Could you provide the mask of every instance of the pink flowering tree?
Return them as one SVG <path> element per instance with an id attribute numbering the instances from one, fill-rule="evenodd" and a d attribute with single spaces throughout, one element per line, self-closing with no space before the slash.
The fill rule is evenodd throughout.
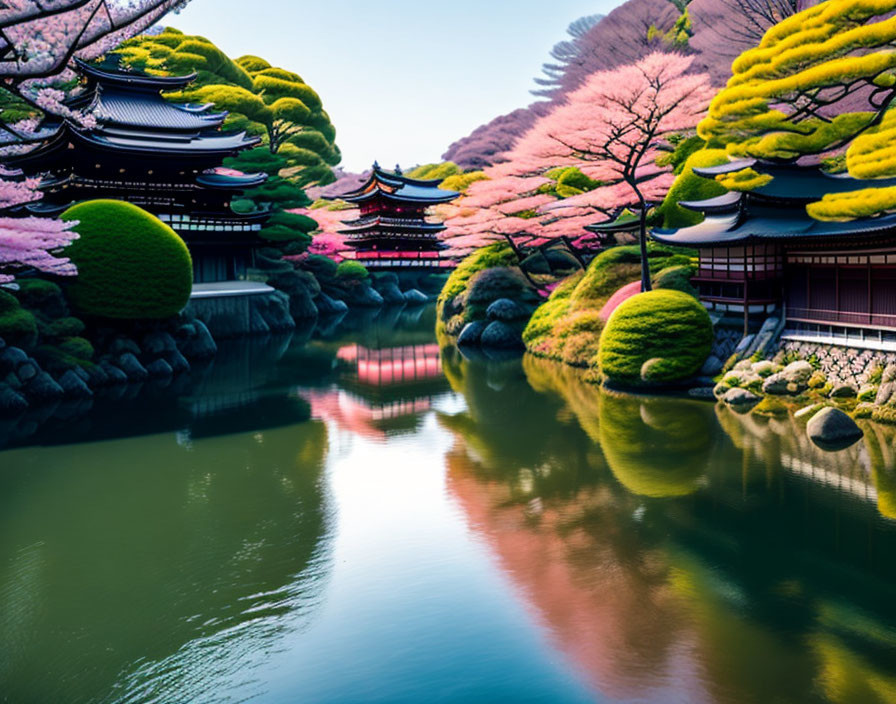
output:
<path id="1" fill-rule="evenodd" d="M 0 79 L 2 87 L 34 111 L 34 117 L 11 124 L 0 115 L 0 164 L 4 155 L 22 152 L 45 136 L 41 131 L 41 115 L 50 114 L 68 119 L 86 127 L 94 125 L 91 118 L 69 108 L 63 103 L 67 93 L 60 88 L 75 77 L 69 67 L 74 58 L 90 60 L 100 56 L 124 40 L 145 30 L 164 15 L 185 5 L 185 0 L 7 0 L 0 5 Z M 77 237 L 70 223 L 44 218 L 0 216 L 0 282 L 9 282 L 13 276 L 9 272 L 21 268 L 31 268 L 58 275 L 75 275 L 75 267 L 68 259 L 53 255 Z M 11 171 L 0 170 L 0 212 L 39 199 L 38 182 Z"/>
<path id="2" fill-rule="evenodd" d="M 526 235 L 536 242 L 577 234 L 583 225 L 607 218 L 620 207 L 633 206 L 639 208 L 643 290 L 650 290 L 646 245 L 647 202 L 662 198 L 674 179 L 668 169 L 657 164 L 666 136 L 695 128 L 713 95 L 708 75 L 690 73 L 693 57 L 656 52 L 632 64 L 591 74 L 585 83 L 549 114 L 538 121 L 507 155 L 508 161 L 485 170 L 490 180 L 474 183 L 448 214 L 449 234 L 464 243 L 504 235 Z M 559 167 L 576 167 L 596 186 L 566 197 L 545 186 L 547 173 Z"/>

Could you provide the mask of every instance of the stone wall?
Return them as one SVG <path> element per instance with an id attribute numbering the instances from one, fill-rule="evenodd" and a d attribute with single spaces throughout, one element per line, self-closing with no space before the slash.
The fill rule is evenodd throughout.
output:
<path id="1" fill-rule="evenodd" d="M 822 371 L 830 382 L 848 384 L 859 388 L 867 382 L 869 374 L 875 369 L 896 363 L 896 352 L 886 352 L 795 340 L 781 340 L 775 356 L 778 361 L 782 360 L 799 359 L 810 361 Z"/>

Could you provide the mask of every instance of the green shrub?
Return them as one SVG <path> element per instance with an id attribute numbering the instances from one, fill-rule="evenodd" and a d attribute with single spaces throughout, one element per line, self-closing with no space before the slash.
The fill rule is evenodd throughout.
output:
<path id="1" fill-rule="evenodd" d="M 703 216 L 699 213 L 685 209 L 677 204 L 681 201 L 689 201 L 702 200 L 726 194 L 726 188 L 714 180 L 698 176 L 691 170 L 695 167 L 709 167 L 719 165 L 729 160 L 725 149 L 702 149 L 689 156 L 681 172 L 668 192 L 657 213 L 662 219 L 663 228 L 679 228 L 697 224 L 703 220 Z"/>
<path id="2" fill-rule="evenodd" d="M 75 205 L 63 214 L 63 219 L 79 221 L 75 229 L 80 236 L 64 252 L 76 264 L 79 274 L 68 289 L 71 305 L 82 314 L 117 319 L 160 319 L 174 316 L 186 306 L 192 289 L 192 264 L 190 254 L 185 244 L 172 229 L 152 215 L 132 204 L 113 200 L 94 200 Z"/>
<path id="3" fill-rule="evenodd" d="M 49 322 L 42 328 L 41 332 L 48 337 L 52 337 L 59 338 L 80 336 L 85 330 L 85 324 L 80 319 L 73 317 L 64 317 Z"/>
<path id="4" fill-rule="evenodd" d="M 696 298 L 698 297 L 698 292 L 692 284 L 690 280 L 694 272 L 694 268 L 689 265 L 679 265 L 665 268 L 656 275 L 653 280 L 653 288 L 660 289 L 677 290 Z"/>
<path id="5" fill-rule="evenodd" d="M 62 317 L 68 315 L 68 306 L 61 288 L 56 283 L 36 278 L 27 278 L 16 281 L 20 289 L 14 294 L 26 309 L 39 312 L 50 317 Z"/>
<path id="6" fill-rule="evenodd" d="M 369 272 L 361 263 L 351 260 L 347 260 L 340 263 L 336 269 L 336 276 L 341 279 L 348 280 L 364 280 L 369 278 Z"/>
<path id="7" fill-rule="evenodd" d="M 437 306 L 439 317 L 443 319 L 443 313 L 446 302 L 452 300 L 466 291 L 468 284 L 474 275 L 486 269 L 498 267 L 511 267 L 519 264 L 518 257 L 508 243 L 500 242 L 480 248 L 464 259 L 449 277 L 438 298 Z"/>
<path id="8" fill-rule="evenodd" d="M 607 323 L 600 340 L 599 365 L 604 376 L 614 382 L 636 386 L 644 382 L 667 383 L 683 380 L 697 373 L 711 351 L 713 336 L 712 324 L 704 307 L 694 298 L 678 291 L 668 290 L 657 290 L 637 295 L 620 304 Z M 641 371 L 646 361 L 655 359 L 664 361 L 652 363 L 649 379 L 642 379 Z"/>
<path id="9" fill-rule="evenodd" d="M 33 314 L 23 308 L 15 297 L 5 291 L 0 290 L 0 337 L 9 345 L 31 348 L 37 341 L 38 337 L 38 327 L 37 322 Z"/>
<path id="10" fill-rule="evenodd" d="M 59 344 L 59 349 L 67 354 L 80 360 L 89 360 L 93 358 L 94 354 L 94 349 L 92 345 L 87 339 L 80 337 L 68 337 Z"/>
<path id="11" fill-rule="evenodd" d="M 327 257 L 320 255 L 310 255 L 304 263 L 304 268 L 311 272 L 320 280 L 332 279 L 336 274 L 338 267 L 337 263 Z"/>

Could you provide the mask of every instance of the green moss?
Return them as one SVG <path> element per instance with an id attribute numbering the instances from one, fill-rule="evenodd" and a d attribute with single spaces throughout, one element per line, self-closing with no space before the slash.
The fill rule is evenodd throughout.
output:
<path id="1" fill-rule="evenodd" d="M 41 326 L 41 335 L 48 337 L 55 338 L 74 337 L 79 336 L 85 331 L 85 324 L 80 319 L 73 317 L 65 317 L 50 321 Z"/>
<path id="2" fill-rule="evenodd" d="M 668 267 L 660 271 L 653 279 L 653 286 L 657 289 L 665 289 L 681 291 L 695 298 L 698 298 L 698 292 L 690 281 L 694 273 L 695 269 L 693 265 L 681 265 Z"/>
<path id="3" fill-rule="evenodd" d="M 788 407 L 781 399 L 770 396 L 764 398 L 753 408 L 751 412 L 757 415 L 769 417 L 781 417 L 787 415 L 789 411 Z"/>
<path id="4" fill-rule="evenodd" d="M 713 335 L 711 322 L 705 308 L 695 299 L 678 291 L 657 290 L 636 295 L 621 304 L 610 318 L 601 336 L 599 362 L 601 371 L 606 378 L 617 383 L 638 386 L 644 382 L 669 383 L 683 380 L 697 373 L 711 350 Z M 649 380 L 643 380 L 641 372 L 645 362 L 656 359 L 666 360 L 650 376 Z"/>
<path id="5" fill-rule="evenodd" d="M 80 360 L 91 360 L 94 355 L 94 349 L 91 343 L 86 338 L 74 336 L 64 339 L 58 346 L 61 351 L 71 356 Z"/>
<path id="6" fill-rule="evenodd" d="M 348 280 L 365 280 L 369 278 L 369 273 L 366 267 L 357 261 L 347 260 L 340 263 L 336 269 L 336 276 L 341 279 Z"/>
<path id="7" fill-rule="evenodd" d="M 64 251 L 78 267 L 79 274 L 68 289 L 70 301 L 76 310 L 85 315 L 119 319 L 158 319 L 171 317 L 183 309 L 188 302 L 192 287 L 192 264 L 190 254 L 185 244 L 172 229 L 152 215 L 132 204 L 113 200 L 96 200 L 75 205 L 63 214 L 62 219 L 79 222 L 75 227 L 80 237 Z"/>
<path id="8" fill-rule="evenodd" d="M 534 309 L 538 298 L 534 288 L 517 267 L 496 267 L 479 271 L 470 279 L 467 290 L 463 298 L 465 321 L 470 322 L 485 318 L 486 310 L 490 304 L 499 299 L 506 298 Z"/>
<path id="9" fill-rule="evenodd" d="M 727 190 L 716 181 L 698 176 L 693 172 L 693 168 L 714 166 L 728 162 L 727 152 L 721 149 L 703 149 L 694 153 L 688 158 L 657 212 L 662 219 L 663 228 L 678 228 L 698 224 L 704 217 L 699 213 L 678 206 L 679 201 L 689 201 L 702 200 L 723 195 Z"/>
<path id="10" fill-rule="evenodd" d="M 471 279 L 479 272 L 490 268 L 515 266 L 519 264 L 518 258 L 508 243 L 500 242 L 478 249 L 461 262 L 451 275 L 439 295 L 437 305 L 440 319 L 444 319 L 443 314 L 447 302 L 452 300 L 466 291 Z"/>
<path id="11" fill-rule="evenodd" d="M 38 324 L 33 314 L 23 308 L 15 297 L 4 291 L 0 290 L 0 336 L 7 344 L 27 348 L 32 346 L 38 341 Z"/>
<path id="12" fill-rule="evenodd" d="M 533 315 L 523 335 L 524 342 L 531 353 L 565 362 L 577 366 L 591 367 L 597 364 L 596 353 L 604 323 L 598 315 L 607 300 L 622 287 L 640 278 L 640 251 L 637 245 L 611 248 L 597 256 L 585 271 L 567 279 Z M 691 256 L 681 250 L 650 243 L 648 247 L 648 261 L 652 272 L 660 272 L 671 267 L 691 267 Z"/>

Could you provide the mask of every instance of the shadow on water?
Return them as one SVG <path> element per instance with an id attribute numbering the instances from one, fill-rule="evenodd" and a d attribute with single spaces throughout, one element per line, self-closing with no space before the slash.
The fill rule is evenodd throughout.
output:
<path id="1" fill-rule="evenodd" d="M 835 454 L 815 449 L 795 420 L 758 421 L 700 401 L 612 395 L 582 381 L 576 370 L 532 358 L 496 363 L 469 361 L 446 347 L 443 362 L 446 376 L 468 404 L 463 412 L 440 415 L 440 423 L 457 437 L 446 459 L 449 490 L 560 648 L 602 695 L 623 699 L 740 702 L 787 701 L 896 702 L 896 526 L 893 522 L 894 432 L 869 424 L 864 443 Z"/>

